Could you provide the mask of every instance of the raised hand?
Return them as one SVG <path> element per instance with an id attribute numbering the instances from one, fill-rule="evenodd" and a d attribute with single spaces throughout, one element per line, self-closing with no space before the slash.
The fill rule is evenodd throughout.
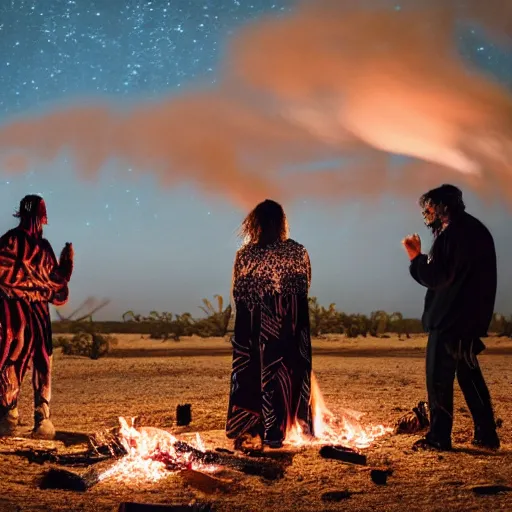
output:
<path id="1" fill-rule="evenodd" d="M 73 270 L 74 251 L 73 248 L 72 243 L 66 243 L 60 254 L 59 266 L 63 275 L 68 282 L 71 277 Z"/>
<path id="2" fill-rule="evenodd" d="M 61 262 L 65 260 L 69 261 L 73 261 L 74 257 L 74 251 L 72 243 L 67 242 L 61 252 L 60 256 Z"/>
<path id="3" fill-rule="evenodd" d="M 411 261 L 412 260 L 421 253 L 421 240 L 418 234 L 413 234 L 405 237 L 402 241 L 402 243 Z"/>

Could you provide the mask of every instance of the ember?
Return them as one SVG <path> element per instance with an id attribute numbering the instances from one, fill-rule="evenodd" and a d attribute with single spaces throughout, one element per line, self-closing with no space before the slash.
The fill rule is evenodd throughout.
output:
<path id="1" fill-rule="evenodd" d="M 296 423 L 288 431 L 285 443 L 293 446 L 312 445 L 342 445 L 357 448 L 367 448 L 378 438 L 393 432 L 393 428 L 386 427 L 382 425 L 361 426 L 360 419 L 364 414 L 355 411 L 345 410 L 338 418 L 327 408 L 317 382 L 315 375 L 312 372 L 311 381 L 311 396 L 314 420 L 314 438 L 305 435 L 300 425 Z"/>

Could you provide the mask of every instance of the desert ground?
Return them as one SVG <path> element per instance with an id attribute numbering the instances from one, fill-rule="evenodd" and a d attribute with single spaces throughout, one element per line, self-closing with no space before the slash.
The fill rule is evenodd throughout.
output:
<path id="1" fill-rule="evenodd" d="M 499 431 L 503 447 L 496 454 L 472 448 L 472 422 L 459 388 L 455 385 L 454 451 L 449 453 L 413 452 L 410 447 L 419 435 L 387 435 L 362 451 L 368 458 L 367 467 L 321 458 L 318 446 L 291 450 L 293 458 L 282 479 L 270 482 L 257 477 L 234 472 L 221 476 L 231 482 L 223 489 L 201 490 L 177 472 L 156 483 L 105 480 L 84 493 L 38 489 L 38 481 L 49 466 L 32 463 L 9 452 L 22 448 L 57 448 L 58 454 L 86 448 L 85 444 L 66 447 L 64 433 L 92 433 L 118 425 L 118 416 L 137 417 L 141 425 L 162 428 L 187 439 L 187 434 L 200 432 L 208 448 L 232 446 L 223 433 L 228 397 L 231 358 L 229 342 L 221 339 L 185 339 L 179 342 L 144 339 L 139 335 L 118 336 L 119 343 L 107 357 L 98 360 L 62 355 L 57 348 L 54 359 L 52 417 L 58 432 L 58 441 L 27 440 L 31 426 L 31 387 L 29 375 L 25 381 L 20 407 L 21 418 L 20 437 L 0 440 L 0 511 L 117 511 L 122 501 L 171 504 L 212 503 L 217 511 L 328 511 L 332 510 L 413 511 L 512 510 L 512 492 L 485 496 L 477 495 L 472 488 L 480 484 L 512 485 L 512 436 L 511 387 L 512 339 L 486 338 L 487 351 L 479 358 L 494 401 L 496 415 L 503 423 Z M 348 408 L 364 412 L 363 423 L 393 426 L 398 418 L 426 397 L 424 378 L 424 352 L 426 337 L 420 336 L 402 342 L 396 338 L 350 340 L 330 335 L 327 339 L 314 340 L 314 370 L 327 405 L 333 413 Z M 176 405 L 185 403 L 192 405 L 192 423 L 186 427 L 175 427 Z M 392 469 L 386 485 L 377 485 L 370 479 L 370 469 L 375 467 Z M 338 502 L 324 501 L 321 496 L 328 491 L 349 491 L 350 496 Z"/>

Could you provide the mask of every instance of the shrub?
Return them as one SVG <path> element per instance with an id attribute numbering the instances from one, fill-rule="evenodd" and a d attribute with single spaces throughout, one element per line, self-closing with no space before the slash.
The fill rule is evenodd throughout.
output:
<path id="1" fill-rule="evenodd" d="M 63 354 L 68 355 L 74 355 L 88 357 L 95 360 L 107 354 L 113 346 L 117 344 L 117 339 L 109 335 L 95 333 L 82 330 L 77 332 L 70 338 L 60 338 Z"/>

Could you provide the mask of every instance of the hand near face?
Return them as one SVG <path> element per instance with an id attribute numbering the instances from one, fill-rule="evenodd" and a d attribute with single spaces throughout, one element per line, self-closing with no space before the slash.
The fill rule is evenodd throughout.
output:
<path id="1" fill-rule="evenodd" d="M 74 263 L 73 261 L 74 257 L 74 252 L 73 247 L 71 243 L 66 243 L 64 247 L 61 252 L 60 256 L 59 265 L 62 275 L 66 281 L 70 280 L 73 271 Z"/>
<path id="2" fill-rule="evenodd" d="M 412 234 L 414 235 L 409 235 L 402 240 L 402 243 L 408 255 L 410 260 L 412 260 L 420 254 L 421 254 L 421 240 L 418 234 Z"/>
<path id="3" fill-rule="evenodd" d="M 67 260 L 69 261 L 73 261 L 74 257 L 74 251 L 72 243 L 66 243 L 64 247 L 61 252 L 61 259 Z"/>

